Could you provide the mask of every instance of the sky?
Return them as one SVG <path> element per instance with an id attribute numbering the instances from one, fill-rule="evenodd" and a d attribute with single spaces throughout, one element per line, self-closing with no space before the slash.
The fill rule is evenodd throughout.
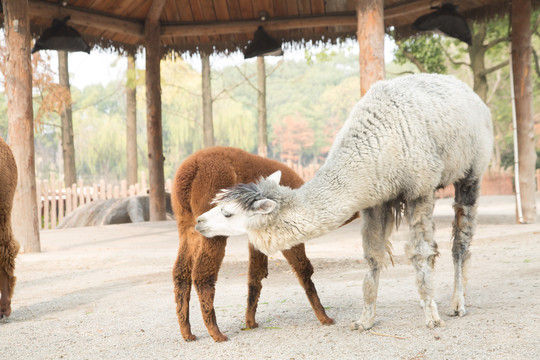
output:
<path id="1" fill-rule="evenodd" d="M 79 52 L 74 52 L 69 54 L 69 62 L 68 66 L 70 75 L 70 84 L 75 87 L 81 89 L 89 85 L 100 83 L 104 85 L 114 80 L 118 80 L 123 78 L 127 65 L 127 60 L 123 57 L 113 52 L 109 52 L 102 50 L 93 50 L 90 54 Z M 257 61 L 254 59 L 244 60 L 242 54 L 238 52 L 227 56 L 224 55 L 211 57 L 211 66 L 214 68 L 221 68 L 235 64 L 241 64 L 245 61 Z M 304 56 L 304 50 L 284 51 L 283 59 L 287 60 L 302 59 Z M 395 46 L 388 36 L 385 40 L 385 57 L 386 61 L 390 61 L 393 57 L 392 53 Z M 50 56 L 52 69 L 57 73 L 58 67 L 57 56 L 56 51 L 46 51 Z M 199 57 L 196 56 L 184 59 L 200 72 L 201 65 Z M 140 54 L 137 57 L 137 68 L 144 69 L 144 55 Z M 282 57 L 267 57 L 266 61 L 270 63 L 279 61 Z M 353 53 L 358 54 L 358 47 L 356 41 L 351 41 Z"/>

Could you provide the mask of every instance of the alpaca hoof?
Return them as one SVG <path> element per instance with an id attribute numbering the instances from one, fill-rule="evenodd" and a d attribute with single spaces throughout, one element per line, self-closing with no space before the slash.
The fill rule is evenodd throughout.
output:
<path id="1" fill-rule="evenodd" d="M 185 335 L 184 340 L 187 342 L 195 341 L 196 340 L 196 336 L 192 334 L 190 334 L 186 336 Z"/>
<path id="2" fill-rule="evenodd" d="M 259 327 L 258 323 L 254 321 L 246 321 L 246 325 L 245 329 L 254 329 Z"/>
<path id="3" fill-rule="evenodd" d="M 365 331 L 370 329 L 373 327 L 373 323 L 369 323 L 367 322 L 363 323 L 359 321 L 355 321 L 350 324 L 350 330 L 354 330 Z"/>
<path id="4" fill-rule="evenodd" d="M 464 316 L 468 313 L 467 312 L 465 308 L 460 308 L 462 309 L 453 309 L 453 313 L 449 315 L 454 316 L 462 317 Z"/>
<path id="5" fill-rule="evenodd" d="M 215 342 L 224 342 L 228 340 L 228 337 L 227 336 L 223 334 L 218 334 L 220 335 L 212 336 Z"/>
<path id="6" fill-rule="evenodd" d="M 334 319 L 328 317 L 319 321 L 322 323 L 320 324 L 325 325 L 333 325 L 335 323 Z"/>
<path id="7" fill-rule="evenodd" d="M 441 319 L 437 320 L 430 320 L 426 322 L 426 326 L 430 329 L 432 329 L 436 327 L 444 327 L 446 326 L 444 321 Z"/>

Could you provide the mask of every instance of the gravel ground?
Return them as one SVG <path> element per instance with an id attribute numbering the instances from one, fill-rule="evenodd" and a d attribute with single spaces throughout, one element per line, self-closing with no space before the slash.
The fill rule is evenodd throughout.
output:
<path id="1" fill-rule="evenodd" d="M 163 222 L 45 231 L 41 233 L 42 253 L 18 255 L 16 272 L 18 280 L 10 320 L 0 322 L 0 359 L 11 359 L 275 359 L 539 359 L 540 352 L 540 224 L 514 226 L 513 199 L 506 197 L 481 198 L 480 217 L 476 238 L 473 243 L 467 295 L 468 315 L 462 318 L 449 317 L 453 280 L 450 234 L 451 201 L 440 200 L 436 206 L 437 238 L 441 255 L 436 264 L 436 300 L 447 327 L 430 330 L 425 327 L 416 288 L 414 270 L 405 257 L 406 223 L 393 237 L 395 264 L 381 274 L 376 322 L 371 332 L 349 331 L 349 323 L 359 318 L 362 304 L 362 281 L 367 268 L 363 260 L 359 220 L 309 243 L 305 246 L 315 268 L 313 279 L 328 314 L 336 320 L 336 325 L 323 326 L 317 321 L 297 280 L 280 254 L 269 260 L 270 275 L 264 282 L 257 314 L 259 329 L 243 330 L 247 290 L 247 241 L 245 237 L 230 238 L 217 286 L 215 303 L 219 328 L 230 337 L 228 342 L 216 343 L 210 338 L 202 321 L 197 296 L 193 290 L 190 310 L 192 329 L 199 339 L 190 343 L 182 341 L 176 317 L 171 272 L 177 249 L 177 234 L 174 222 Z"/>

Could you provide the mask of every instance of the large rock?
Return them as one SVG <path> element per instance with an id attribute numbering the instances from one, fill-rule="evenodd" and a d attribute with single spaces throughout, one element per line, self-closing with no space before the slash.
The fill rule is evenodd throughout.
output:
<path id="1" fill-rule="evenodd" d="M 101 200 L 96 200 L 78 208 L 69 214 L 56 227 L 61 229 L 66 228 L 92 226 L 127 223 L 136 223 L 145 221 L 149 221 L 149 195 L 142 195 L 123 198 Z M 174 215 L 171 207 L 170 194 L 166 194 L 166 211 L 168 219 L 174 219 Z"/>

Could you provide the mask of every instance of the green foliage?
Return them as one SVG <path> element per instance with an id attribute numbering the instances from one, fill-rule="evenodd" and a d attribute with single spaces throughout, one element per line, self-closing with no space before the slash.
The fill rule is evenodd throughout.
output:
<path id="1" fill-rule="evenodd" d="M 396 41 L 397 46 L 395 52 L 394 51 L 395 61 L 399 64 L 404 64 L 414 58 L 418 63 L 414 62 L 422 72 L 435 73 L 446 73 L 447 69 L 445 62 L 446 58 L 442 46 L 442 40 L 440 36 L 428 34 L 430 35 L 421 35 L 402 40 Z"/>

